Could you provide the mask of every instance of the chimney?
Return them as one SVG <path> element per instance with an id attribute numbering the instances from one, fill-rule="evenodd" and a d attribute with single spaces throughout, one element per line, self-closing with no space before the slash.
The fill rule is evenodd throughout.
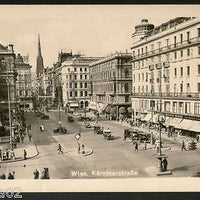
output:
<path id="1" fill-rule="evenodd" d="M 9 44 L 8 46 L 8 50 L 12 52 L 14 52 L 13 46 L 15 46 L 13 44 Z"/>

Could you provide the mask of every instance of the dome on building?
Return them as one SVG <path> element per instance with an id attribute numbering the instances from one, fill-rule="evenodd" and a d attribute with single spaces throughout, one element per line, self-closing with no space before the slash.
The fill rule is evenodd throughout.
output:
<path id="1" fill-rule="evenodd" d="M 154 29 L 154 25 L 149 23 L 147 19 L 142 19 L 140 24 L 136 25 L 135 27 L 135 31 L 138 32 L 145 31 L 149 31 L 153 29 Z"/>

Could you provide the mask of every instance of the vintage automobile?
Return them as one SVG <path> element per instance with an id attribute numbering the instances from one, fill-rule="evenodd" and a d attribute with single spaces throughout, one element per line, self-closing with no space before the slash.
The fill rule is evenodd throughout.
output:
<path id="1" fill-rule="evenodd" d="M 106 140 L 113 140 L 114 138 L 115 137 L 111 134 L 111 130 L 110 129 L 106 129 L 103 131 L 103 135 Z"/>
<path id="2" fill-rule="evenodd" d="M 91 124 L 87 122 L 85 124 L 85 128 L 91 128 Z"/>
<path id="3" fill-rule="evenodd" d="M 49 116 L 43 113 L 41 113 L 40 118 L 40 119 L 44 120 L 48 120 L 49 118 Z"/>
<path id="4" fill-rule="evenodd" d="M 138 137 L 139 131 L 134 129 L 125 129 L 124 132 L 124 139 L 125 141 L 127 137 L 128 138 L 132 140 L 138 140 Z"/>
<path id="5" fill-rule="evenodd" d="M 97 125 L 94 125 L 94 132 L 97 134 L 103 134 L 103 130 L 102 130 L 101 126 Z"/>
<path id="6" fill-rule="evenodd" d="M 54 129 L 53 132 L 56 133 L 67 133 L 67 129 L 64 127 L 58 127 Z"/>
<path id="7" fill-rule="evenodd" d="M 68 117 L 68 122 L 74 122 L 74 118 L 71 116 Z"/>

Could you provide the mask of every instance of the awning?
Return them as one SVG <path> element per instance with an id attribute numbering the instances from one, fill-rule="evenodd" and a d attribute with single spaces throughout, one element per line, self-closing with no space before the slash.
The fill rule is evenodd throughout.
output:
<path id="1" fill-rule="evenodd" d="M 78 102 L 69 102 L 69 106 L 72 107 L 78 107 L 78 105 L 79 107 Z"/>
<path id="2" fill-rule="evenodd" d="M 196 132 L 200 132 L 200 121 L 193 121 L 191 127 L 190 125 L 189 130 Z"/>
<path id="3" fill-rule="evenodd" d="M 141 116 L 141 121 L 145 121 L 144 118 L 145 118 L 147 114 L 146 113 L 142 113 Z"/>
<path id="4" fill-rule="evenodd" d="M 170 126 L 178 127 L 178 126 L 182 120 L 182 118 L 174 118 L 170 117 L 168 120 L 167 119 L 165 123 L 169 125 Z"/>
<path id="5" fill-rule="evenodd" d="M 136 117 L 136 119 L 139 119 L 145 121 L 143 119 L 145 118 L 146 114 L 147 113 L 138 113 Z"/>
<path id="6" fill-rule="evenodd" d="M 100 113 L 104 112 L 107 107 L 109 104 L 108 103 L 104 103 L 106 104 L 102 104 L 100 107 L 99 112 Z"/>
<path id="7" fill-rule="evenodd" d="M 158 118 L 159 114 L 155 114 L 154 116 L 153 114 L 153 121 L 152 119 L 153 123 L 158 123 Z"/>
<path id="8" fill-rule="evenodd" d="M 190 130 L 191 125 L 192 127 L 193 120 L 183 119 L 176 127 L 176 128 L 186 130 Z"/>
<path id="9" fill-rule="evenodd" d="M 150 121 L 152 118 L 152 114 L 147 114 L 143 119 L 143 121 Z"/>

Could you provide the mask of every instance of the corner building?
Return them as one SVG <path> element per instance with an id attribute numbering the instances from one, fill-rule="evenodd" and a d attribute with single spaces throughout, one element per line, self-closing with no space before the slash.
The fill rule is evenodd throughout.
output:
<path id="1" fill-rule="evenodd" d="M 111 55 L 94 62 L 90 64 L 90 78 L 91 82 L 90 87 L 90 97 L 91 95 L 90 109 L 97 110 L 100 114 L 105 110 L 107 106 L 115 107 L 116 109 L 117 115 L 119 115 L 119 108 L 123 106 L 124 107 L 129 107 L 131 104 L 131 100 L 130 96 L 132 89 L 132 85 L 131 60 L 131 53 L 126 52 L 122 53 L 116 52 Z"/>
<path id="2" fill-rule="evenodd" d="M 132 102 L 132 106 L 135 111 L 135 117 L 147 123 L 157 123 L 160 111 L 166 116 L 165 123 L 166 127 L 170 127 L 182 130 L 184 134 L 190 135 L 194 137 L 198 134 L 200 126 L 200 22 L 199 18 L 182 17 L 178 17 L 155 27 L 145 19 L 139 25 L 135 26 L 135 31 L 132 36 L 133 41 L 131 49 L 133 58 L 132 63 L 133 89 Z"/>

